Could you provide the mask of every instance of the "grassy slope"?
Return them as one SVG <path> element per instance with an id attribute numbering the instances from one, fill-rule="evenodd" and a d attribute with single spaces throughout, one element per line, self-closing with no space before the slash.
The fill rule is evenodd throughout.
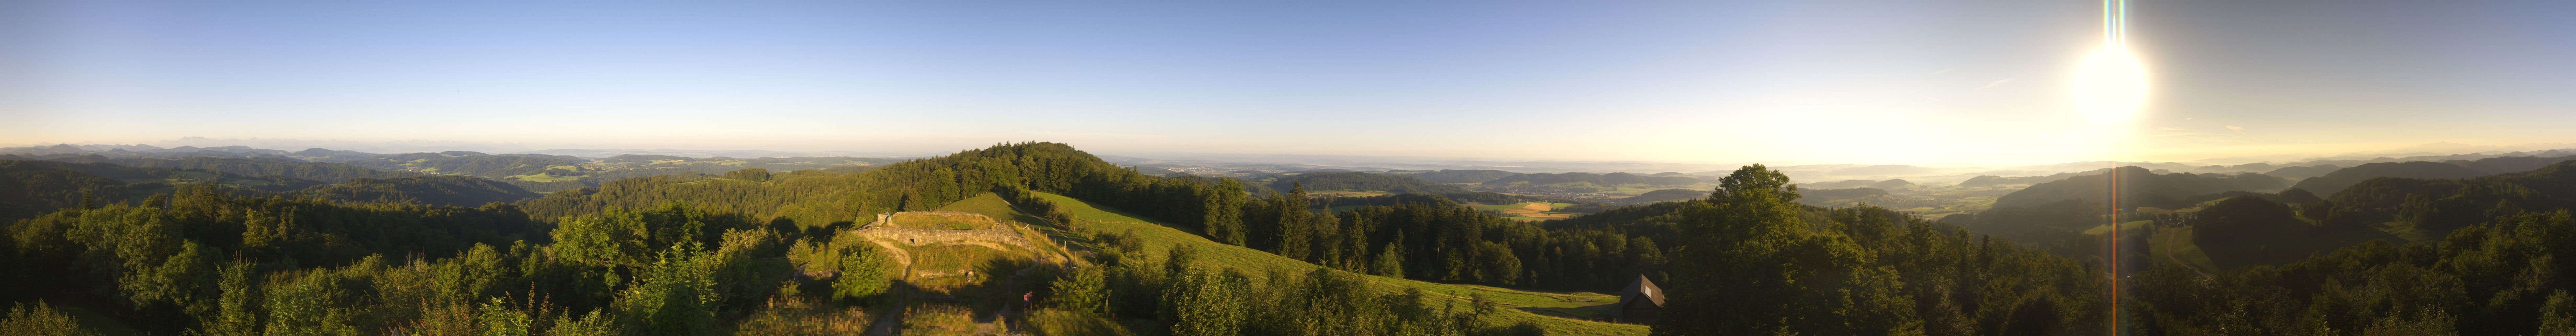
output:
<path id="1" fill-rule="evenodd" d="M 997 223 L 970 216 L 947 216 L 908 212 L 894 214 L 895 218 L 888 223 L 877 223 L 881 225 L 886 225 L 894 227 L 925 229 L 966 230 L 988 229 L 994 227 Z M 996 219 L 1010 217 L 992 217 Z"/>
<path id="2" fill-rule="evenodd" d="M 2222 269 L 2195 244 L 2191 240 L 2192 228 L 2187 226 L 2173 226 L 2159 229 L 2150 239 L 2150 255 L 2154 263 L 2180 263 L 2190 266 L 2204 274 L 2214 273 Z"/>
<path id="3" fill-rule="evenodd" d="M 1060 195 L 1041 193 L 1042 197 L 1057 203 L 1078 219 L 1077 228 L 1101 232 L 1130 233 L 1142 239 L 1147 250 L 1164 250 L 1183 245 L 1197 247 L 1200 260 L 1215 265 L 1237 268 L 1257 277 L 1272 273 L 1298 274 L 1316 269 L 1316 265 L 1238 246 L 1217 243 L 1173 226 L 1142 219 L 1113 209 L 1096 207 L 1080 200 Z M 1421 288 L 1427 293 L 1443 295 L 1463 306 L 1466 295 L 1481 293 L 1512 309 L 1488 318 L 1490 322 L 1532 321 L 1547 329 L 1549 335 L 1644 335 L 1648 329 L 1641 325 L 1596 322 L 1543 315 L 1530 311 L 1586 311 L 1581 307 L 1615 304 L 1616 297 L 1593 293 L 1554 293 L 1525 291 L 1474 285 L 1443 284 L 1368 275 L 1383 291 L 1400 291 L 1406 288 Z M 1146 253 L 1147 258 L 1160 258 L 1156 253 Z"/>
<path id="4" fill-rule="evenodd" d="M 1071 251 L 1058 244 L 1064 237 L 1049 236 L 1047 232 L 1032 230 L 1032 228 L 1052 227 L 1044 219 L 1021 212 L 997 195 L 989 193 L 944 205 L 936 210 L 982 214 L 1000 221 L 1019 232 L 1027 239 L 1045 252 L 1066 255 L 1073 255 Z"/>

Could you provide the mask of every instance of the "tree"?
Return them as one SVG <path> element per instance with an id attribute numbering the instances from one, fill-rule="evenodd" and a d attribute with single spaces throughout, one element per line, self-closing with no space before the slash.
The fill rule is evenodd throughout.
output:
<path id="1" fill-rule="evenodd" d="M 221 294 L 216 302 L 218 309 L 213 317 L 200 322 L 199 334 L 214 336 L 244 336 L 257 335 L 260 328 L 260 313 L 266 310 L 258 305 L 258 285 L 252 277 L 257 265 L 253 263 L 231 263 L 221 267 L 221 279 L 216 288 Z"/>
<path id="2" fill-rule="evenodd" d="M 1108 301 L 1107 292 L 1106 273 L 1097 267 L 1080 267 L 1051 282 L 1049 287 L 1051 295 L 1050 300 L 1057 308 L 1088 314 L 1105 314 L 1107 310 L 1106 305 Z"/>
<path id="3" fill-rule="evenodd" d="M 478 329 L 482 331 L 483 335 L 500 336 L 526 336 L 530 334 L 531 318 L 524 312 L 509 308 L 499 297 L 495 297 L 477 306 L 477 310 L 474 316 L 478 325 Z"/>
<path id="4" fill-rule="evenodd" d="M 669 250 L 658 253 L 654 264 L 638 269 L 638 278 L 617 300 L 619 316 L 627 319 L 628 328 L 643 334 L 678 335 L 685 334 L 707 334 L 715 330 L 716 314 L 721 297 L 712 269 L 706 265 L 706 253 L 694 243 L 673 245 Z"/>
<path id="5" fill-rule="evenodd" d="M 1377 256 L 1371 267 L 1371 272 L 1376 275 L 1391 277 L 1401 279 L 1405 276 L 1403 255 L 1404 251 L 1400 234 L 1398 238 L 1388 244 Z"/>
<path id="6" fill-rule="evenodd" d="M 865 242 L 848 247 L 840 259 L 839 272 L 833 280 L 834 297 L 847 300 L 867 298 L 886 292 L 891 284 L 891 276 L 895 271 L 887 269 L 893 266 L 889 257 L 872 244 Z"/>
<path id="7" fill-rule="evenodd" d="M 42 336 L 89 336 L 98 334 L 81 328 L 76 318 L 58 310 L 41 300 L 31 303 L 19 303 L 12 306 L 5 317 L 0 319 L 0 334 L 11 335 Z"/>
<path id="8" fill-rule="evenodd" d="M 1244 203 L 1245 193 L 1241 182 L 1230 178 L 1221 178 L 1219 184 L 1202 197 L 1205 201 L 1202 210 L 1205 214 L 1203 221 L 1204 231 L 1212 240 L 1231 245 L 1246 246 L 1246 239 L 1241 209 Z"/>
<path id="9" fill-rule="evenodd" d="M 1656 335 L 1729 335 L 1793 333 L 1828 335 L 1920 335 L 1921 323 L 1914 315 L 1912 299 L 1896 292 L 1901 288 L 1892 269 L 1874 265 L 1872 252 L 1838 233 L 1812 231 L 1794 200 L 1799 196 L 1786 175 L 1758 164 L 1740 168 L 1722 179 L 1709 201 L 1689 205 L 1680 229 L 1681 243 L 1668 285 L 1667 308 L 1651 332 Z"/>
<path id="10" fill-rule="evenodd" d="M 1236 335 L 1241 332 L 1248 313 L 1242 293 L 1249 285 L 1248 277 L 1230 270 L 1221 271 L 1208 269 L 1193 265 L 1172 283 L 1165 296 L 1171 310 L 1172 334 L 1183 336 L 1201 336 Z"/>
<path id="11" fill-rule="evenodd" d="M 1271 252 L 1292 259 L 1307 260 L 1313 231 L 1310 225 L 1315 214 L 1310 209 L 1311 205 L 1301 184 L 1295 186 L 1291 192 L 1282 197 L 1273 197 L 1273 207 L 1279 213 L 1274 232 L 1278 236 L 1273 240 L 1277 244 Z"/>
<path id="12" fill-rule="evenodd" d="M 1499 243 L 1489 241 L 1478 244 L 1477 262 L 1478 266 L 1476 272 L 1478 281 L 1503 285 L 1517 284 L 1516 278 L 1520 275 L 1521 263 L 1518 257 L 1514 256 L 1510 248 Z"/>

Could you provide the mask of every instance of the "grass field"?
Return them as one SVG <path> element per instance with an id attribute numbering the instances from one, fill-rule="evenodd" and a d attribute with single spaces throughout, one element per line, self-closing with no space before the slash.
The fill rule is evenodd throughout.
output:
<path id="1" fill-rule="evenodd" d="M 924 212 L 899 212 L 894 214 L 889 223 L 881 223 L 893 227 L 924 229 L 973 230 L 994 228 L 997 224 L 994 219 L 983 216 L 977 216 L 948 213 Z"/>
<path id="2" fill-rule="evenodd" d="M 1463 306 L 1467 296 L 1481 292 L 1509 309 L 1489 317 L 1489 322 L 1507 323 L 1521 321 L 1531 321 L 1545 328 L 1550 335 L 1644 335 L 1648 329 L 1642 325 L 1607 323 L 1562 317 L 1556 314 L 1583 316 L 1587 308 L 1615 304 L 1616 297 L 1594 293 L 1561 293 L 1526 291 L 1485 286 L 1435 283 L 1367 275 L 1380 289 L 1392 292 L 1410 288 L 1419 288 L 1441 299 L 1454 300 Z M 1176 227 L 1140 218 L 1112 209 L 1096 207 L 1077 199 L 1054 194 L 1040 193 L 1043 197 L 1061 205 L 1065 211 L 1080 219 L 1076 225 L 1081 230 L 1130 234 L 1141 239 L 1146 250 L 1164 250 L 1184 245 L 1196 247 L 1200 260 L 1209 264 L 1240 269 L 1257 277 L 1276 272 L 1299 274 L 1316 269 L 1316 265 L 1243 247 L 1217 243 Z M 1157 253 L 1145 253 L 1147 259 L 1160 258 Z M 1155 264 L 1161 260 L 1145 260 Z"/>
<path id="3" fill-rule="evenodd" d="M 996 275 L 1017 272 L 1018 268 L 1033 264 L 1033 251 L 1014 249 L 1007 251 L 976 245 L 939 245 L 906 249 L 913 261 L 912 269 L 916 275 L 909 281 L 926 289 L 941 290 L 986 283 Z M 922 274 L 935 274 L 932 276 L 919 276 Z"/>
<path id="4" fill-rule="evenodd" d="M 2205 274 L 2214 273 L 2221 269 L 2216 263 L 2191 240 L 2192 228 L 2187 226 L 2173 226 L 2169 227 L 2161 227 L 2149 240 L 2151 258 L 2157 263 L 2177 263 L 2189 266 Z"/>
<path id="5" fill-rule="evenodd" d="M 1575 204 L 1569 203 L 1522 202 L 1518 203 L 1495 205 L 1487 205 L 1479 203 L 1466 203 L 1461 205 L 1476 209 L 1495 213 L 1499 216 L 1507 219 L 1527 221 L 1570 218 L 1578 214 L 1573 213 L 1551 212 L 1550 210 L 1571 206 Z"/>

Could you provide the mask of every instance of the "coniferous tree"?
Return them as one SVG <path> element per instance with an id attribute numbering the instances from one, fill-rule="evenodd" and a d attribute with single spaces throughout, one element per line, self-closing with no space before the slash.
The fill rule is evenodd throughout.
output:
<path id="1" fill-rule="evenodd" d="M 1203 220 L 1205 232 L 1212 240 L 1231 245 L 1243 246 L 1247 243 L 1244 229 L 1243 206 L 1245 193 L 1240 182 L 1230 178 L 1221 178 L 1219 184 L 1201 197 L 1205 200 L 1202 211 L 1206 214 Z"/>
<path id="2" fill-rule="evenodd" d="M 1310 251 L 1313 219 L 1315 215 L 1310 209 L 1311 205 L 1301 184 L 1297 185 L 1284 197 L 1273 199 L 1273 207 L 1279 214 L 1275 228 L 1277 237 L 1273 253 L 1293 259 L 1306 260 Z"/>
<path id="3" fill-rule="evenodd" d="M 1372 263 L 1371 270 L 1373 274 L 1401 279 L 1405 277 L 1404 267 L 1406 250 L 1404 249 L 1402 236 L 1399 232 L 1386 246 L 1382 251 L 1377 254 L 1377 258 Z"/>

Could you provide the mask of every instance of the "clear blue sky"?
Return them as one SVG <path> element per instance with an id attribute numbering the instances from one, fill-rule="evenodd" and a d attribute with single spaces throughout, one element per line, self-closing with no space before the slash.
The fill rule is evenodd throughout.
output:
<path id="1" fill-rule="evenodd" d="M 2336 152 L 2444 141 L 2485 144 L 2576 141 L 2576 18 L 2576 1 L 2161 1 L 2135 3 L 2129 32 L 2156 80 L 2147 114 L 2118 130 L 2084 123 L 2064 111 L 2065 72 L 2100 35 L 2097 1 L 1860 1 L 1843 3 L 1675 1 L 1049 2 L 921 1 L 742 2 L 18 1 L 0 3 L 0 144 L 75 142 L 145 143 L 182 137 L 509 142 L 551 147 L 824 150 L 945 150 L 1022 140 L 1063 141 L 1096 151 L 1333 154 L 1701 162 L 2016 163 L 2098 159 L 2107 147 L 2126 144 L 2130 158 L 2180 160 L 2222 156 Z"/>

